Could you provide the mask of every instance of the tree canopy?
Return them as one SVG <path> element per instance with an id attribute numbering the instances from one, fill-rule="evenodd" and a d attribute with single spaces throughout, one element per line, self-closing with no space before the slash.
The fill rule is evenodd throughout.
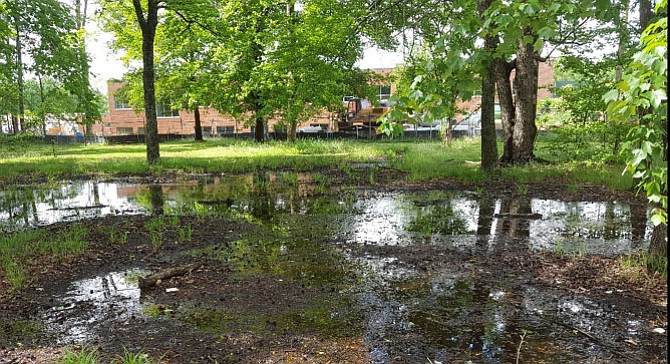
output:
<path id="1" fill-rule="evenodd" d="M 27 79 L 49 79 L 76 99 L 73 111 L 77 113 L 83 123 L 90 124 L 100 119 L 100 112 L 97 94 L 91 88 L 88 81 L 88 61 L 84 46 L 84 32 L 77 28 L 75 12 L 63 3 L 56 0 L 16 0 L 0 2 L 0 57 L 0 80 L 0 107 L 4 113 L 11 114 L 14 121 L 14 133 L 25 129 L 26 102 L 25 85 Z M 65 110 L 54 110 L 53 114 L 65 112 Z"/>

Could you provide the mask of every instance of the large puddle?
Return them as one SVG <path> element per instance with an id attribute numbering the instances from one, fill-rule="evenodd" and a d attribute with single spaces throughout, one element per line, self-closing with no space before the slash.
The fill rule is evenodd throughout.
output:
<path id="1" fill-rule="evenodd" d="M 426 191 L 407 193 L 389 193 L 361 192 L 350 188 L 336 189 L 322 175 L 288 174 L 259 174 L 186 181 L 179 184 L 150 186 L 138 184 L 85 181 L 69 183 L 45 189 L 29 186 L 0 191 L 0 227 L 6 232 L 32 227 L 112 215 L 161 214 L 189 214 L 218 213 L 241 218 L 270 220 L 283 215 L 303 215 L 316 224 L 338 223 L 336 234 L 346 242 L 385 245 L 405 245 L 419 242 L 452 246 L 472 247 L 485 236 L 490 248 L 513 241 L 532 250 L 550 250 L 570 253 L 616 255 L 643 248 L 651 230 L 647 223 L 647 210 L 621 203 L 584 201 L 570 202 L 523 197 L 482 197 L 471 191 L 458 192 Z M 317 194 L 313 192 L 335 189 L 337 193 Z M 333 217 L 323 221 L 323 214 Z"/>
<path id="2" fill-rule="evenodd" d="M 239 176 L 210 178 L 160 186 L 92 181 L 74 182 L 46 189 L 18 187 L 0 192 L 0 226 L 6 231 L 111 215 L 160 214 L 216 215 L 274 226 L 275 236 L 250 236 L 228 245 L 233 249 L 223 258 L 230 263 L 243 256 L 246 264 L 238 270 L 252 269 L 279 277 L 276 281 L 304 279 L 307 284 L 337 285 L 345 306 L 356 305 L 356 316 L 374 362 L 449 362 L 450 358 L 472 354 L 478 362 L 497 363 L 514 361 L 559 363 L 574 362 L 575 357 L 609 357 L 611 348 L 581 336 L 579 332 L 597 332 L 599 337 L 619 343 L 638 341 L 649 323 L 611 304 L 592 301 L 587 295 L 562 293 L 500 277 L 491 278 L 491 271 L 480 275 L 449 265 L 429 270 L 401 262 L 401 255 L 365 253 L 355 247 L 402 249 L 419 246 L 494 254 L 499 250 L 550 251 L 576 255 L 597 254 L 612 256 L 647 248 L 651 228 L 647 224 L 647 210 L 621 203 L 589 201 L 568 202 L 527 197 L 483 196 L 473 191 L 452 192 L 428 191 L 397 193 L 366 191 L 333 185 L 322 175 L 261 173 Z M 59 333 L 60 343 L 85 342 L 95 336 L 96 328 L 110 320 L 125 321 L 144 315 L 133 271 L 109 273 L 72 283 L 70 290 L 62 293 L 42 316 L 48 330 Z M 331 319 L 347 309 L 332 303 L 322 314 Z M 324 263 L 338 265 L 338 272 L 319 270 L 319 255 Z M 343 320 L 339 328 L 336 321 L 329 329 L 346 331 L 351 320 Z M 86 314 L 70 317 L 69 312 L 84 305 Z M 313 244 L 309 238 L 318 234 L 319 245 L 328 241 L 328 249 Z M 296 331 L 301 324 L 294 320 L 287 327 Z M 523 336 L 523 355 L 517 352 Z"/>

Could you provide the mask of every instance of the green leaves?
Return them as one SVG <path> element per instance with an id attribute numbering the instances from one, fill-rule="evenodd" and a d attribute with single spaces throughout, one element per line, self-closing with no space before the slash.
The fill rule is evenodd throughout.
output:
<path id="1" fill-rule="evenodd" d="M 2 112 L 23 117 L 22 113 L 33 115 L 45 115 L 48 111 L 34 109 L 22 110 L 26 102 L 23 84 L 30 81 L 29 75 L 36 79 L 52 80 L 61 92 L 69 93 L 73 98 L 69 111 L 82 114 L 84 123 L 91 123 L 99 119 L 98 98 L 90 87 L 88 81 L 89 66 L 84 44 L 84 34 L 82 30 L 78 30 L 73 11 L 63 2 L 56 0 L 14 0 L 0 2 L 0 60 L 0 107 Z M 53 104 L 54 109 L 49 112 L 53 115 L 63 115 L 63 109 Z"/>
<path id="2" fill-rule="evenodd" d="M 624 173 L 630 173 L 636 178 L 638 190 L 645 192 L 649 201 L 657 205 L 651 218 L 654 225 L 665 224 L 667 216 L 667 162 L 665 158 L 667 154 L 667 37 L 667 21 L 663 19 L 651 25 L 644 31 L 642 39 L 642 50 L 635 54 L 632 60 L 627 66 L 622 82 L 618 83 L 617 88 L 606 93 L 603 98 L 608 104 L 608 115 L 613 119 L 622 123 L 637 122 L 638 124 L 628 135 L 627 148 L 629 155 Z M 666 9 L 667 1 L 663 0 L 661 9 Z"/>

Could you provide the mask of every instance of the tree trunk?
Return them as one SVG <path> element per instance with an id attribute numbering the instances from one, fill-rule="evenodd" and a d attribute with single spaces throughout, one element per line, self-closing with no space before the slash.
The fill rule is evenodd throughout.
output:
<path id="1" fill-rule="evenodd" d="M 287 140 L 293 142 L 291 141 L 295 141 L 297 136 L 297 122 L 295 121 L 293 121 L 289 123 L 289 129 L 287 133 Z"/>
<path id="2" fill-rule="evenodd" d="M 24 83 L 23 74 L 22 53 L 23 51 L 21 41 L 18 14 L 15 18 L 16 44 L 17 89 L 18 93 L 18 114 L 15 119 L 14 128 L 14 135 L 19 134 L 23 129 L 23 123 L 25 111 L 25 102 Z"/>
<path id="3" fill-rule="evenodd" d="M 537 105 L 538 73 L 539 67 L 538 56 L 533 49 L 533 43 L 528 44 L 520 42 L 517 48 L 516 71 L 514 82 L 516 95 L 515 108 L 515 122 L 513 132 L 513 140 L 512 163 L 517 164 L 528 163 L 534 159 L 534 155 L 533 151 L 537 128 L 535 122 Z M 524 32 L 525 35 L 532 35 L 532 30 L 527 28 Z"/>
<path id="4" fill-rule="evenodd" d="M 154 42 L 157 23 L 157 16 L 158 8 L 156 0 L 148 0 L 147 11 L 147 15 L 145 19 L 140 0 L 132 0 L 135 10 L 142 32 L 143 72 L 143 83 L 146 121 L 145 130 L 145 136 L 147 148 L 147 163 L 152 164 L 159 162 L 160 158 L 158 135 L 156 106 L 155 87 L 154 56 Z"/>
<path id="5" fill-rule="evenodd" d="M 618 44 L 618 48 L 617 52 L 619 61 L 616 66 L 615 73 L 615 83 L 621 81 L 623 73 L 623 64 L 620 63 L 624 58 L 629 40 L 630 36 L 627 28 L 628 20 L 629 1 L 625 0 L 620 3 L 621 8 L 619 12 L 619 24 L 617 24 L 617 30 L 619 34 Z"/>
<path id="6" fill-rule="evenodd" d="M 44 89 L 41 75 L 37 74 L 39 88 L 41 105 L 45 105 L 45 100 Z M 46 121 L 46 117 L 43 115 L 41 115 L 41 125 L 43 136 L 46 137 L 47 133 Z"/>
<path id="7" fill-rule="evenodd" d="M 639 0 L 639 8 L 640 28 L 640 32 L 644 31 L 651 23 L 654 16 L 654 12 L 651 0 Z"/>
<path id="8" fill-rule="evenodd" d="M 492 63 L 488 66 L 488 70 L 482 76 L 482 83 L 481 110 L 481 168 L 486 171 L 492 171 L 497 165 L 498 156 L 495 123 L 495 87 L 494 64 Z M 498 45 L 497 38 L 488 35 L 485 39 L 485 48 L 492 55 Z M 485 12 L 490 6 L 493 0 L 483 0 L 478 5 L 478 11 L 481 18 Z"/>
<path id="9" fill-rule="evenodd" d="M 13 135 L 17 135 L 19 130 L 19 126 L 18 117 L 15 115 L 11 115 L 11 131 Z"/>
<path id="10" fill-rule="evenodd" d="M 513 137 L 513 133 L 515 122 L 515 108 L 510 77 L 514 64 L 507 62 L 501 58 L 497 58 L 493 60 L 493 67 L 498 94 L 498 98 L 501 110 L 501 116 L 503 132 L 503 141 L 504 147 L 500 162 L 504 164 L 508 164 L 513 162 L 513 152 L 514 148 Z"/>
<path id="11" fill-rule="evenodd" d="M 195 129 L 195 140 L 198 141 L 203 141 L 203 137 L 201 123 L 201 119 L 200 115 L 199 108 L 197 105 L 194 109 Z"/>
<path id="12" fill-rule="evenodd" d="M 255 130 L 254 137 L 255 141 L 259 142 L 263 142 L 264 140 L 264 121 L 262 117 L 256 117 L 255 120 Z"/>
<path id="13" fill-rule="evenodd" d="M 659 224 L 653 228 L 649 249 L 648 251 L 650 256 L 651 255 L 667 257 L 667 224 Z"/>

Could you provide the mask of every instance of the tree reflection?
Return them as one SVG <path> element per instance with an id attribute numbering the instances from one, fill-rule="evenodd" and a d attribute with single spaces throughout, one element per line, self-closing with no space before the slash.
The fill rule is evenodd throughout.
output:
<path id="1" fill-rule="evenodd" d="M 164 214 L 164 194 L 162 186 L 158 185 L 150 185 L 149 188 L 150 201 L 151 209 L 151 216 L 160 216 Z"/>
<path id="2" fill-rule="evenodd" d="M 438 201 L 431 201 L 427 203 L 417 203 L 416 213 L 411 218 L 407 226 L 406 230 L 423 234 L 427 238 L 434 234 L 449 235 L 463 235 L 469 233 L 467 221 L 454 209 L 452 196 L 446 196 Z"/>
<path id="3" fill-rule="evenodd" d="M 498 219 L 495 233 L 496 237 L 496 249 L 511 249 L 528 250 L 528 242 L 530 235 L 530 220 L 532 213 L 531 199 L 522 196 L 520 197 L 514 197 L 502 198 L 500 201 L 500 211 L 496 216 Z"/>
<path id="4" fill-rule="evenodd" d="M 495 209 L 495 201 L 487 196 L 481 196 L 478 202 L 479 208 L 477 223 L 477 229 L 476 252 L 480 254 L 484 254 L 488 251 Z"/>

